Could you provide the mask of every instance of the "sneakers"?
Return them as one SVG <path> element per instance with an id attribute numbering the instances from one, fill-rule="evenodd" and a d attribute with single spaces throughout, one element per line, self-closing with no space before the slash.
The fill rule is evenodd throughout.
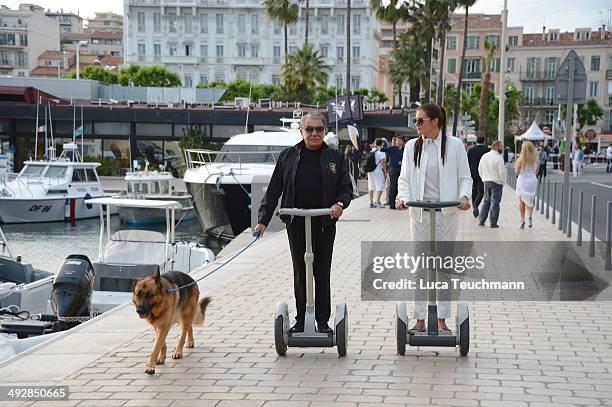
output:
<path id="1" fill-rule="evenodd" d="M 304 322 L 302 321 L 298 321 L 289 329 L 288 333 L 292 334 L 296 333 L 300 333 L 304 332 Z"/>
<path id="2" fill-rule="evenodd" d="M 474 207 L 473 211 L 473 215 L 476 219 L 479 215 L 479 211 L 477 207 Z"/>
<path id="3" fill-rule="evenodd" d="M 528 227 L 531 228 L 533 227 L 533 224 L 531 216 L 529 219 L 528 217 Z"/>
<path id="4" fill-rule="evenodd" d="M 520 229 L 524 229 L 525 225 L 525 221 L 523 220 L 521 220 L 520 227 Z"/>
<path id="5" fill-rule="evenodd" d="M 499 228 L 499 225 L 497 224 L 492 224 L 491 223 L 490 228 Z"/>
<path id="6" fill-rule="evenodd" d="M 486 226 L 485 225 L 485 223 L 478 222 L 480 223 L 478 225 L 482 227 Z"/>
<path id="7" fill-rule="evenodd" d="M 319 333 L 329 334 L 333 333 L 333 331 L 331 327 L 329 327 L 328 323 L 324 321 L 320 321 L 322 322 L 317 322 L 317 329 Z"/>
<path id="8" fill-rule="evenodd" d="M 372 202 L 370 202 L 369 208 L 376 208 L 377 206 Z"/>
<path id="9" fill-rule="evenodd" d="M 377 205 L 374 207 L 379 208 L 385 208 L 385 205 L 384 205 L 379 202 L 378 202 L 374 205 Z"/>

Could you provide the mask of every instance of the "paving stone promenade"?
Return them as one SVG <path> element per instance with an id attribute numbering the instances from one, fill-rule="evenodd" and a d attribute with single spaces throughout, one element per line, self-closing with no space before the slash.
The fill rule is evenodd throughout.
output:
<path id="1" fill-rule="evenodd" d="M 393 302 L 360 302 L 360 240 L 408 240 L 407 214 L 389 210 L 367 208 L 367 197 L 355 200 L 339 224 L 333 263 L 333 303 L 345 300 L 349 303 L 350 334 L 348 356 L 339 359 L 335 349 L 289 349 L 286 357 L 277 357 L 273 342 L 273 314 L 276 301 L 287 300 L 293 313 L 291 262 L 285 232 L 267 235 L 228 266 L 201 283 L 200 290 L 213 297 L 204 326 L 195 330 L 196 348 L 188 350 L 182 360 L 167 359 L 153 377 L 143 373 L 153 340 L 152 331 L 137 316 L 132 306 L 123 306 L 50 343 L 33 350 L 0 366 L 0 380 L 4 383 L 26 383 L 32 385 L 66 384 L 70 386 L 70 401 L 26 403 L 12 405 L 111 406 L 267 406 L 308 407 L 400 406 L 612 406 L 612 302 L 482 302 L 470 304 L 471 348 L 468 357 L 462 357 L 454 349 L 408 348 L 405 356 L 396 355 Z M 534 215 L 534 229 L 519 230 L 514 192 L 505 186 L 499 229 L 480 228 L 470 212 L 460 214 L 460 240 L 541 241 L 565 240 L 562 234 L 540 215 Z M 178 329 L 170 333 L 169 348 L 177 341 Z"/>

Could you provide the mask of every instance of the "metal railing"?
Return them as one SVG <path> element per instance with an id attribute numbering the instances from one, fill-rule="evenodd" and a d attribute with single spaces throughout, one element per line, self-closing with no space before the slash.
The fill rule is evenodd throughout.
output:
<path id="1" fill-rule="evenodd" d="M 579 184 L 570 184 L 568 202 L 564 203 L 564 182 L 554 182 L 538 178 L 538 185 L 536 194 L 534 211 L 544 215 L 544 219 L 550 219 L 552 225 L 558 224 L 558 228 L 568 239 L 572 238 L 572 223 L 576 224 L 577 230 L 575 244 L 581 247 L 583 242 L 584 208 L 584 193 Z M 602 256 L 606 271 L 612 271 L 612 201 L 606 201 L 605 233 L 604 240 L 600 239 L 604 248 Z M 597 212 L 597 194 L 591 194 L 589 243 L 588 256 L 594 258 L 596 254 Z M 514 189 L 516 189 L 517 176 L 512 165 L 507 163 L 507 184 Z M 563 208 L 566 203 L 568 208 Z M 574 221 L 574 212 L 576 217 Z M 573 198 L 577 195 L 577 199 Z"/>
<path id="2" fill-rule="evenodd" d="M 201 149 L 184 149 L 186 168 L 191 169 L 198 168 L 202 166 L 208 168 L 213 164 L 222 164 L 233 163 L 238 165 L 237 170 L 242 171 L 242 164 L 275 164 L 282 150 L 268 151 L 220 151 Z M 257 159 L 253 160 L 253 155 L 267 155 L 270 159 L 264 156 L 263 160 Z"/>

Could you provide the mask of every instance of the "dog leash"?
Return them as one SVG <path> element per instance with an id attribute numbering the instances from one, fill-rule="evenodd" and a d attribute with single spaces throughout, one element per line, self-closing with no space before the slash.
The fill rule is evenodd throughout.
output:
<path id="1" fill-rule="evenodd" d="M 180 290 L 191 286 L 211 275 L 233 260 L 252 245 L 260 238 L 261 234 L 261 230 L 256 230 L 251 233 L 254 239 L 245 246 L 237 251 L 233 252 L 230 259 L 226 261 L 213 270 L 201 277 L 188 284 L 175 288 L 170 288 L 166 289 L 166 293 L 176 292 Z"/>

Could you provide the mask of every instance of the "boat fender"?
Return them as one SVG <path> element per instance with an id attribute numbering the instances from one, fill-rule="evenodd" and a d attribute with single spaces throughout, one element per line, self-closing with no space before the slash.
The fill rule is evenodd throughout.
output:
<path id="1" fill-rule="evenodd" d="M 88 200 L 92 198 L 90 194 L 88 193 L 86 193 L 84 197 L 84 200 Z M 93 205 L 89 203 L 86 204 L 87 209 L 92 209 Z"/>

